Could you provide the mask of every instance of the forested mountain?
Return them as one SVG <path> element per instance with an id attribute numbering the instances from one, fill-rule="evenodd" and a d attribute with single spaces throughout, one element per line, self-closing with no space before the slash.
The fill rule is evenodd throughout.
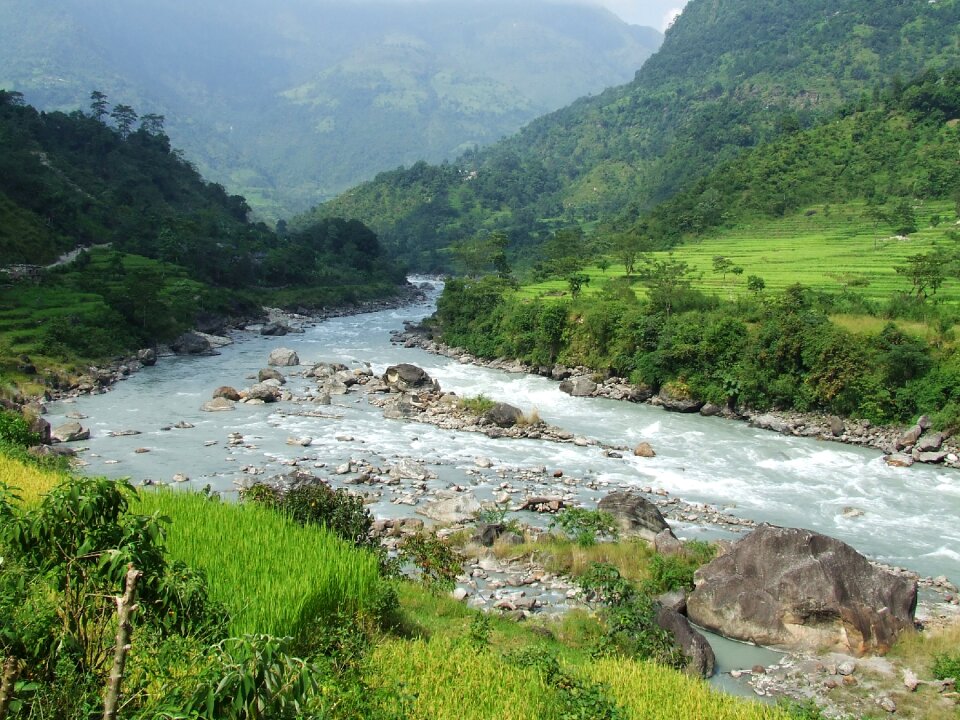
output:
<path id="1" fill-rule="evenodd" d="M 751 147 L 832 116 L 838 108 L 898 76 L 909 79 L 927 68 L 944 69 L 960 61 L 960 4 L 957 0 L 878 2 L 859 0 L 792 2 L 785 0 L 692 0 L 665 36 L 664 44 L 628 84 L 582 100 L 534 122 L 506 141 L 443 166 L 419 165 L 385 174 L 316 209 L 316 215 L 339 214 L 364 219 L 400 252 L 422 266 L 441 266 L 446 260 L 440 249 L 481 231 L 502 230 L 509 234 L 514 251 L 529 254 L 554 228 L 616 219 L 621 228 L 633 224 L 644 212 L 714 167 Z"/>
<path id="2" fill-rule="evenodd" d="M 425 2 L 289 0 L 279 4 L 264 0 L 147 3 L 140 0 L 6 0 L 0 4 L 0 87 L 23 92 L 29 102 L 43 109 L 85 109 L 91 89 L 168 118 L 168 133 L 208 177 L 245 196 L 262 215 L 274 219 L 305 209 L 380 171 L 422 159 L 437 161 L 456 156 L 462 149 L 494 142 L 530 120 L 585 94 L 627 81 L 663 38 L 656 30 L 627 25 L 602 8 L 534 0 L 517 3 L 504 0 L 429 0 Z"/>
<path id="3" fill-rule="evenodd" d="M 687 236 L 699 236 L 719 226 L 732 225 L 746 217 L 780 217 L 810 206 L 865 202 L 877 220 L 889 220 L 896 231 L 915 229 L 914 206 L 928 200 L 953 199 L 960 208 L 960 66 L 941 73 L 930 70 L 907 82 L 895 81 L 887 87 L 842 108 L 832 120 L 805 131 L 795 129 L 720 166 L 650 212 L 634 230 L 663 246 Z M 885 214 L 899 213 L 898 217 L 881 217 Z"/>
<path id="4" fill-rule="evenodd" d="M 249 221 L 250 208 L 242 197 L 228 194 L 221 185 L 207 183 L 171 144 L 157 115 L 139 117 L 130 105 L 111 107 L 101 98 L 91 113 L 42 113 L 25 103 L 19 93 L 0 90 L 0 267 L 9 271 L 0 287 L 0 375 L 6 358 L 23 353 L 95 358 L 172 337 L 205 315 L 227 312 L 255 312 L 266 302 L 313 306 L 394 292 L 405 281 L 403 268 L 383 257 L 377 236 L 359 221 L 329 218 L 292 233 L 277 234 L 263 223 Z M 59 255 L 79 250 L 72 258 L 57 262 Z"/>

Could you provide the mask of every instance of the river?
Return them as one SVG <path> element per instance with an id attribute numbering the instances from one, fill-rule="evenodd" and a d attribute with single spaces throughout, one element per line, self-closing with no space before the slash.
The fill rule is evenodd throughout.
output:
<path id="1" fill-rule="evenodd" d="M 879 452 L 815 439 L 786 437 L 729 420 L 667 413 L 656 407 L 607 400 L 568 397 L 549 379 L 482 368 L 391 344 L 390 332 L 431 313 L 436 287 L 429 301 L 415 306 L 327 320 L 307 328 L 305 333 L 272 338 L 244 331 L 216 357 L 165 357 L 105 393 L 49 404 L 49 421 L 56 426 L 78 412 L 93 433 L 82 454 L 88 473 L 168 483 L 179 473 L 191 478 L 185 485 L 230 493 L 259 473 L 264 477 L 286 471 L 293 461 L 324 476 L 351 458 L 387 467 L 402 458 L 421 458 L 436 475 L 429 488 L 468 487 L 482 499 L 491 497 L 514 469 L 547 468 L 540 485 L 560 483 L 589 506 L 610 489 L 648 486 L 662 489 L 689 502 L 710 504 L 740 517 L 815 530 L 844 540 L 873 559 L 960 581 L 960 472 L 932 466 L 888 468 Z M 656 458 L 606 458 L 599 448 L 526 440 L 491 439 L 479 433 L 450 431 L 410 421 L 388 420 L 360 394 L 335 395 L 332 406 L 309 406 L 325 417 L 297 417 L 297 404 L 239 405 L 234 412 L 206 413 L 199 410 L 217 386 L 248 387 L 274 347 L 296 349 L 304 365 L 322 361 L 358 366 L 368 363 L 377 374 L 393 363 L 408 362 L 424 367 L 447 391 L 508 401 L 526 411 L 536 409 L 546 422 L 606 443 L 631 447 L 648 440 L 658 452 Z M 393 502 L 411 492 L 402 486 L 385 489 L 372 511 L 383 518 L 411 515 L 414 508 Z M 710 537 L 717 533 L 694 523 L 674 523 L 680 537 Z M 311 386 L 307 379 L 289 375 L 295 395 Z M 312 437 L 309 448 L 288 445 L 289 437 Z M 243 446 L 229 446 L 230 433 L 243 434 Z M 480 457 L 494 461 L 490 469 L 477 469 Z M 564 480 L 552 480 L 554 469 L 563 470 Z M 121 431 L 138 431 L 137 435 L 109 436 Z M 864 514 L 850 518 L 849 507 Z"/>

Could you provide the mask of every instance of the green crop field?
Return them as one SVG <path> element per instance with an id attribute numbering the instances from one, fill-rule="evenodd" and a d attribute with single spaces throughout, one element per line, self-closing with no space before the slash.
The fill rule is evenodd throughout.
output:
<path id="1" fill-rule="evenodd" d="M 818 206 L 787 218 L 746 223 L 676 247 L 672 252 L 674 259 L 688 263 L 697 279 L 694 286 L 728 300 L 747 292 L 747 278 L 752 275 L 763 278 L 767 290 L 778 291 L 797 283 L 821 290 L 835 292 L 849 288 L 868 298 L 885 300 L 894 293 L 910 291 L 909 279 L 896 273 L 896 267 L 905 263 L 908 257 L 930 251 L 937 244 L 950 248 L 958 243 L 947 236 L 948 231 L 957 230 L 954 206 L 948 202 L 931 202 L 916 208 L 919 230 L 905 238 L 894 236 L 884 222 L 879 224 L 867 215 L 867 208 L 861 204 L 828 207 Z M 583 271 L 591 280 L 583 289 L 584 294 L 594 294 L 601 291 L 606 280 L 626 274 L 622 263 L 612 265 L 604 272 L 594 266 Z M 569 293 L 567 285 L 562 279 L 525 286 L 521 292 L 526 296 L 539 297 Z M 946 281 L 936 297 L 951 304 L 960 301 L 960 279 Z M 744 270 L 739 276 L 728 272 L 724 276 L 713 271 L 713 257 L 720 255 Z M 936 227 L 931 226 L 930 219 L 938 214 L 944 221 Z M 655 252 L 653 257 L 667 257 L 667 252 Z M 637 280 L 637 290 L 643 287 Z"/>

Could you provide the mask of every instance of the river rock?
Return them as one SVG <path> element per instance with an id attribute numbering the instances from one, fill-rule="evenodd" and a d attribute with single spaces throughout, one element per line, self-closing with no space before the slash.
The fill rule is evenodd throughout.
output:
<path id="1" fill-rule="evenodd" d="M 914 449 L 914 459 L 918 462 L 930 464 L 938 464 L 944 462 L 948 455 L 948 453 L 944 451 L 918 452 Z"/>
<path id="2" fill-rule="evenodd" d="M 560 390 L 574 397 L 588 397 L 593 395 L 597 390 L 597 384 L 589 378 L 582 376 L 562 381 L 559 386 Z"/>
<path id="3" fill-rule="evenodd" d="M 688 619 L 675 610 L 662 606 L 657 610 L 655 621 L 658 626 L 672 634 L 675 642 L 687 660 L 687 673 L 709 679 L 714 674 L 715 668 L 715 655 L 709 643 L 702 634 L 693 629 Z"/>
<path id="4" fill-rule="evenodd" d="M 285 324 L 278 321 L 269 321 L 262 326 L 260 330 L 260 334 L 266 336 L 278 337 L 287 335 L 290 331 L 290 328 Z"/>
<path id="5" fill-rule="evenodd" d="M 217 397 L 204 403 L 201 407 L 201 411 L 208 412 L 216 412 L 231 411 L 235 409 L 235 402 L 224 397 Z"/>
<path id="6" fill-rule="evenodd" d="M 661 555 L 674 555 L 684 553 L 683 543 L 676 537 L 670 528 L 666 528 L 658 533 L 654 536 L 653 544 L 655 552 Z"/>
<path id="7" fill-rule="evenodd" d="M 265 368 L 258 371 L 258 381 L 262 383 L 270 380 L 274 380 L 278 382 L 282 385 L 286 384 L 286 378 L 280 372 L 273 368 Z"/>
<path id="8" fill-rule="evenodd" d="M 186 332 L 175 339 L 170 346 L 173 351 L 179 355 L 202 355 L 213 354 L 213 350 L 208 340 L 201 335 L 195 332 Z"/>
<path id="9" fill-rule="evenodd" d="M 388 367 L 381 379 L 389 387 L 391 392 L 406 392 L 414 390 L 421 390 L 435 391 L 439 390 L 439 385 L 420 367 L 407 363 Z"/>
<path id="10" fill-rule="evenodd" d="M 86 440 L 90 438 L 90 431 L 77 422 L 70 422 L 59 426 L 51 431 L 51 441 L 65 443 Z"/>
<path id="11" fill-rule="evenodd" d="M 241 399 L 240 393 L 234 388 L 230 386 L 221 386 L 215 390 L 212 396 L 214 399 L 219 398 L 230 400 L 235 402 Z"/>
<path id="12" fill-rule="evenodd" d="M 635 457 L 650 458 L 656 457 L 656 453 L 650 443 L 646 442 L 640 442 L 634 449 L 633 453 Z"/>
<path id="13" fill-rule="evenodd" d="M 481 504 L 475 496 L 469 493 L 463 493 L 455 496 L 436 500 L 416 510 L 419 514 L 443 524 L 461 523 L 472 519 L 481 509 Z"/>
<path id="14" fill-rule="evenodd" d="M 921 453 L 939 451 L 945 438 L 944 434 L 938 431 L 934 433 L 928 433 L 919 438 L 914 446 L 914 450 Z"/>
<path id="15" fill-rule="evenodd" d="M 884 460 L 887 465 L 893 467 L 909 467 L 913 465 L 915 461 L 911 455 L 903 453 L 895 453 L 884 457 Z"/>
<path id="16" fill-rule="evenodd" d="M 700 415 L 706 417 L 715 417 L 721 415 L 723 412 L 723 408 L 717 404 L 711 403 L 706 403 L 699 411 Z"/>
<path id="17" fill-rule="evenodd" d="M 49 422 L 42 417 L 36 416 L 30 420 L 29 428 L 30 432 L 37 435 L 41 444 L 46 445 L 50 444 L 51 440 L 51 426 Z"/>
<path id="18" fill-rule="evenodd" d="M 137 360 L 143 365 L 148 367 L 156 365 L 157 357 L 156 351 L 152 348 L 145 348 L 139 350 L 137 353 Z"/>
<path id="19" fill-rule="evenodd" d="M 688 615 L 693 622 L 728 638 L 796 649 L 829 648 L 856 655 L 887 652 L 901 631 L 912 627 L 917 599 L 917 582 L 874 567 L 853 548 L 836 539 L 807 530 L 762 525 L 726 553 L 695 572 L 696 590 L 688 597 Z"/>
<path id="20" fill-rule="evenodd" d="M 750 425 L 757 428 L 785 434 L 790 432 L 790 426 L 788 422 L 776 415 L 767 413 L 752 417 L 749 422 Z"/>
<path id="21" fill-rule="evenodd" d="M 281 392 L 278 387 L 265 382 L 256 384 L 246 390 L 244 394 L 247 400 L 258 400 L 269 403 L 275 402 L 280 398 Z"/>
<path id="22" fill-rule="evenodd" d="M 501 428 L 507 428 L 512 427 L 522 420 L 523 414 L 520 409 L 506 403 L 498 402 L 483 415 L 483 419 L 487 422 Z"/>
<path id="23" fill-rule="evenodd" d="M 906 431 L 896 440 L 895 449 L 899 451 L 913 446 L 920 437 L 923 432 L 923 429 L 918 423 Z"/>
<path id="24" fill-rule="evenodd" d="M 669 530 L 669 526 L 656 506 L 639 493 L 628 491 L 615 491 L 602 498 L 598 504 L 598 509 L 609 513 L 614 517 L 623 533 L 637 536 L 652 542 L 659 533 L 665 530 Z"/>
<path id="25" fill-rule="evenodd" d="M 268 366 L 289 367 L 301 365 L 298 355 L 294 350 L 287 348 L 275 348 L 269 353 L 268 362 Z"/>
<path id="26" fill-rule="evenodd" d="M 837 437 L 841 437 L 845 430 L 844 420 L 837 416 L 829 416 L 828 421 L 829 429 L 832 436 Z"/>
<path id="27" fill-rule="evenodd" d="M 658 395 L 659 404 L 667 411 L 682 413 L 698 413 L 705 403 L 691 397 L 687 394 L 665 385 L 660 391 Z"/>

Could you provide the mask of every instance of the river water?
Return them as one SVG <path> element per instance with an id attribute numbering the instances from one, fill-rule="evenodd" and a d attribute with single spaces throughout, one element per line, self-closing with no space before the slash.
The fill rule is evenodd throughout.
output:
<path id="1" fill-rule="evenodd" d="M 389 333 L 432 312 L 432 299 L 420 305 L 323 321 L 301 333 L 273 339 L 245 331 L 217 357 L 163 357 L 155 367 L 143 369 L 106 393 L 51 404 L 49 420 L 55 426 L 78 412 L 93 433 L 82 455 L 88 473 L 168 483 L 179 473 L 191 478 L 184 485 L 229 493 L 261 472 L 263 477 L 287 471 L 293 462 L 326 476 L 346 460 L 365 460 L 384 468 L 407 458 L 421 459 L 436 476 L 427 483 L 432 491 L 455 485 L 469 488 L 481 499 L 492 497 L 513 470 L 543 468 L 540 490 L 574 492 L 588 506 L 608 491 L 622 487 L 658 487 L 689 502 L 706 503 L 748 519 L 813 529 L 844 540 L 873 559 L 960 581 L 960 472 L 929 466 L 889 469 L 877 451 L 760 431 L 730 420 L 667 413 L 656 407 L 607 400 L 568 397 L 549 379 L 482 368 L 391 344 Z M 320 418 L 296 415 L 303 405 L 280 403 L 262 406 L 238 404 L 234 412 L 204 413 L 199 408 L 221 384 L 246 388 L 276 346 L 296 349 L 304 365 L 325 361 L 356 367 L 368 363 L 376 374 L 395 363 L 408 362 L 423 366 L 445 389 L 463 395 L 482 394 L 538 413 L 549 423 L 604 443 L 632 447 L 641 441 L 650 441 L 658 455 L 651 459 L 606 457 L 599 448 L 528 440 L 491 439 L 479 433 L 450 431 L 406 420 L 388 420 L 359 393 L 333 397 L 333 406 L 308 406 Z M 393 502 L 410 495 L 410 487 L 387 488 L 372 510 L 381 517 L 410 516 L 414 508 Z M 680 522 L 675 529 L 681 537 L 711 536 L 716 531 Z M 299 395 L 312 385 L 305 378 L 290 376 L 290 387 Z M 289 437 L 312 437 L 310 447 L 289 446 Z M 230 433 L 243 435 L 243 445 L 229 446 Z M 480 457 L 492 460 L 492 468 L 478 470 Z M 859 517 L 845 517 L 848 507 L 864 512 Z M 109 436 L 121 431 L 138 431 L 138 435 Z M 564 472 L 563 480 L 552 479 L 556 468 Z M 178 422 L 194 426 L 178 430 Z"/>

